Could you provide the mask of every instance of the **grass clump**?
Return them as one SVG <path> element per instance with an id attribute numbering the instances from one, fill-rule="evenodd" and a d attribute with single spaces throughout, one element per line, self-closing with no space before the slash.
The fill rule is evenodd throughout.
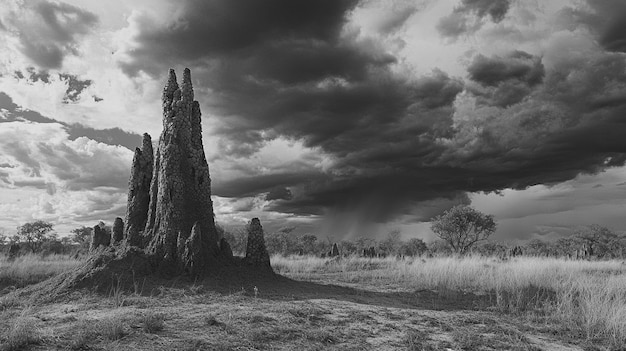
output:
<path id="1" fill-rule="evenodd" d="M 101 320 L 99 323 L 99 329 L 102 335 L 109 340 L 113 341 L 121 339 L 125 335 L 124 328 L 124 324 L 122 318 L 117 316 L 113 316 L 106 319 Z"/>
<path id="2" fill-rule="evenodd" d="M 40 337 L 38 332 L 34 326 L 32 320 L 24 316 L 20 316 L 15 322 L 12 328 L 10 328 L 5 340 L 0 350 L 5 351 L 12 351 L 23 350 L 29 345 L 40 343 Z"/>
<path id="3" fill-rule="evenodd" d="M 435 351 L 435 349 L 428 341 L 428 337 L 427 333 L 423 331 L 413 330 L 407 331 L 404 339 L 404 343 L 408 351 Z"/>
<path id="4" fill-rule="evenodd" d="M 73 350 L 83 350 L 88 349 L 88 344 L 95 338 L 96 334 L 93 325 L 84 320 L 80 322 L 73 328 L 71 340 L 69 344 L 69 348 Z"/>
<path id="5" fill-rule="evenodd" d="M 153 312 L 149 312 L 143 316 L 142 321 L 142 325 L 145 330 L 149 333 L 156 333 L 164 329 L 164 317 L 162 314 L 158 314 Z"/>
<path id="6" fill-rule="evenodd" d="M 30 254 L 19 256 L 12 260 L 8 259 L 5 255 L 0 254 L 0 291 L 4 287 L 12 285 L 18 288 L 37 283 L 58 274 L 77 267 L 84 261 L 75 259 L 68 255 L 48 255 L 44 256 L 37 254 Z"/>

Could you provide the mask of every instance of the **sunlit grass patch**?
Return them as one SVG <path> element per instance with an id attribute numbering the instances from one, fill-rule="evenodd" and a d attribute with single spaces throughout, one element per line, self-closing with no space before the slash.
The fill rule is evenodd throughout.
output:
<path id="1" fill-rule="evenodd" d="M 271 263 L 277 272 L 298 279 L 332 278 L 344 283 L 373 286 L 384 288 L 392 287 L 406 291 L 427 290 L 437 291 L 442 297 L 454 296 L 453 292 L 471 292 L 489 296 L 492 306 L 500 311 L 513 314 L 528 313 L 552 317 L 559 323 L 580 329 L 587 338 L 609 338 L 615 345 L 626 343 L 626 265 L 621 261 L 592 261 L 531 257 L 520 257 L 508 260 L 478 256 L 454 257 L 415 258 L 406 260 L 398 260 L 394 258 L 369 258 L 353 257 L 334 259 L 305 256 L 288 257 L 274 256 Z"/>
<path id="2" fill-rule="evenodd" d="M 83 262 L 68 255 L 51 255 L 43 256 L 35 254 L 29 254 L 27 255 L 19 256 L 10 261 L 5 255 L 0 255 L 0 290 L 4 287 L 11 285 L 19 287 L 39 282 L 50 277 L 77 267 Z"/>

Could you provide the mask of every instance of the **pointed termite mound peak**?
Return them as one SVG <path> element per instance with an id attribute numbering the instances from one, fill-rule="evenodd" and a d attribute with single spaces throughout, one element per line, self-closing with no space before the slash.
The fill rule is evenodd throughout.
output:
<path id="1" fill-rule="evenodd" d="M 150 135 L 146 133 L 143 136 L 142 147 L 135 149 L 134 157 L 132 162 L 127 204 L 126 216 L 125 220 L 126 228 L 124 235 L 126 242 L 134 246 L 140 246 L 142 242 L 141 238 L 141 234 L 147 222 L 148 210 L 150 202 L 150 187 L 153 174 L 153 167 L 154 159 L 152 141 Z"/>
<path id="2" fill-rule="evenodd" d="M 220 239 L 216 230 L 211 195 L 211 180 L 202 142 L 201 115 L 199 104 L 194 98 L 190 69 L 185 69 L 180 87 L 178 85 L 174 71 L 170 70 L 169 77 L 162 96 L 163 118 L 163 127 L 155 157 L 147 219 L 144 234 L 147 252 L 152 255 L 159 265 L 176 265 L 187 270 L 193 270 L 196 275 L 200 269 L 208 268 L 210 262 L 219 256 L 218 243 Z"/>
<path id="3" fill-rule="evenodd" d="M 270 259 L 266 248 L 263 229 L 258 218 L 253 218 L 249 223 L 247 227 L 248 234 L 247 239 L 246 254 L 245 259 L 248 264 L 261 267 L 270 267 Z"/>
<path id="4" fill-rule="evenodd" d="M 123 239 L 124 222 L 123 222 L 122 218 L 118 217 L 116 217 L 113 225 L 112 232 L 111 242 L 112 244 L 116 244 L 122 241 Z"/>
<path id="5" fill-rule="evenodd" d="M 104 222 L 100 222 L 95 226 L 93 228 L 90 246 L 90 251 L 94 251 L 101 246 L 106 247 L 110 245 L 111 239 L 111 233 L 108 231 Z"/>
<path id="6" fill-rule="evenodd" d="M 211 256 L 207 254 L 209 247 L 206 237 L 202 233 L 202 229 L 197 221 L 192 228 L 190 235 L 186 238 L 182 236 L 179 236 L 178 245 L 181 260 L 181 264 L 184 270 L 194 276 L 201 274 L 209 269 L 211 261 L 214 261 Z"/>
<path id="7" fill-rule="evenodd" d="M 329 253 L 329 257 L 336 257 L 340 256 L 340 252 L 337 243 L 334 243 Z"/>

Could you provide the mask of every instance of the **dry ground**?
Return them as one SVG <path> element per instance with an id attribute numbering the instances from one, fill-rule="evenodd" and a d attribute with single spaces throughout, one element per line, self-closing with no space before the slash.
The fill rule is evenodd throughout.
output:
<path id="1" fill-rule="evenodd" d="M 272 281 L 252 279 L 244 284 L 226 286 L 209 281 L 172 281 L 148 288 L 138 283 L 134 289 L 118 289 L 114 281 L 107 293 L 78 291 L 49 303 L 15 299 L 11 293 L 0 297 L 0 342 L 5 350 L 309 350 L 624 350 L 616 340 L 585 335 L 584 329 L 561 323 L 542 309 L 513 312 L 500 309 L 493 294 L 431 289 L 417 289 L 390 283 L 389 279 L 347 279 L 331 267 L 303 278 L 301 273 L 291 275 L 284 266 L 278 269 L 301 280 L 280 277 Z"/>

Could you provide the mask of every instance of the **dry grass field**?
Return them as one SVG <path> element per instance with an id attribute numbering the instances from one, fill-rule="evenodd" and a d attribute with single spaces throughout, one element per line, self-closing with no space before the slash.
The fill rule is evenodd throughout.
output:
<path id="1" fill-rule="evenodd" d="M 106 292 L 79 290 L 51 302 L 20 298 L 12 292 L 16 287 L 31 284 L 78 265 L 82 262 L 66 257 L 48 257 L 26 256 L 11 262 L 0 258 L 0 341 L 2 350 L 303 350 L 624 350 L 626 343 L 626 264 L 621 261 L 572 261 L 555 259 L 522 257 L 506 261 L 476 257 L 456 258 L 374 259 L 360 258 L 324 259 L 313 257 L 272 257 L 274 271 L 284 276 L 273 280 L 252 277 L 244 284 L 216 284 L 212 281 L 163 280 L 151 285 L 141 281 L 134 282 L 134 288 L 122 288 L 113 278 Z"/>

